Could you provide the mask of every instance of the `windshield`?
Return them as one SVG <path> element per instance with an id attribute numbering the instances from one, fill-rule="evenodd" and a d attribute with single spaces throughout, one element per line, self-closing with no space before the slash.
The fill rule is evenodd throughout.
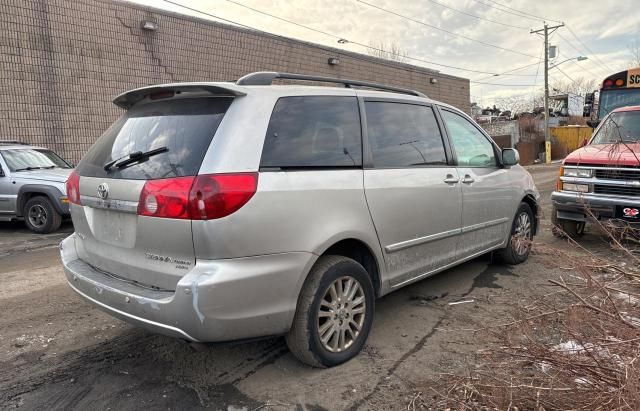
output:
<path id="1" fill-rule="evenodd" d="M 630 111 L 614 113 L 607 117 L 602 125 L 598 130 L 590 144 L 607 144 L 623 142 L 628 143 L 640 142 L 640 111 Z"/>
<path id="2" fill-rule="evenodd" d="M 640 88 L 633 89 L 609 90 L 602 90 L 600 94 L 599 116 L 600 120 L 612 111 L 618 108 L 627 106 L 640 105 Z"/>
<path id="3" fill-rule="evenodd" d="M 205 154 L 220 123 L 232 100 L 228 98 L 195 98 L 154 102 L 135 106 L 128 111 L 107 130 L 89 150 L 77 167 L 78 174 L 82 176 L 122 179 L 157 179 L 171 177 L 197 175 Z M 165 149 L 152 156 L 144 156 L 127 167 L 104 167 L 112 163 L 122 162 L 134 155 L 161 149 Z"/>
<path id="4" fill-rule="evenodd" d="M 1 151 L 0 152 L 8 167 L 12 171 L 23 171 L 32 169 L 55 168 L 63 168 L 67 169 L 72 167 L 68 163 L 51 150 L 41 149 L 10 149 Z"/>

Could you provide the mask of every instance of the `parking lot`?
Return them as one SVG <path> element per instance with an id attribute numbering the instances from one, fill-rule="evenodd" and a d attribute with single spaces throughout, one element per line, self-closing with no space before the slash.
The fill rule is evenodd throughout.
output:
<path id="1" fill-rule="evenodd" d="M 331 369 L 312 369 L 300 364 L 289 354 L 283 339 L 277 338 L 235 345 L 193 346 L 178 340 L 151 334 L 114 319 L 80 300 L 65 283 L 58 256 L 57 243 L 74 229 L 67 221 L 57 233 L 41 236 L 31 234 L 19 223 L 0 223 L 0 281 L 0 408 L 43 409 L 137 409 L 144 407 L 164 409 L 330 409 L 404 409 L 417 388 L 444 372 L 460 372 L 471 365 L 469 358 L 484 344 L 471 332 L 462 330 L 505 321 L 512 303 L 535 296 L 544 280 L 555 275 L 541 256 L 535 254 L 524 264 L 512 267 L 493 263 L 488 255 L 390 294 L 377 302 L 374 326 L 365 350 L 355 360 Z M 552 165 L 530 168 L 543 197 L 543 229 L 535 241 L 563 247 L 565 243 L 551 236 L 548 221 L 544 216 L 549 214 L 549 198 L 558 168 Z M 582 241 L 594 248 L 605 244 L 597 235 L 587 233 Z"/>

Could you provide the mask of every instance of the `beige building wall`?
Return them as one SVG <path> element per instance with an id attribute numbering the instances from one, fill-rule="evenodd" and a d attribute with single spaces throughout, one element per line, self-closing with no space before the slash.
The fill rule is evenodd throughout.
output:
<path id="1" fill-rule="evenodd" d="M 53 148 L 72 162 L 77 162 L 90 146 L 122 111 L 110 103 L 114 96 L 126 90 L 150 84 L 180 81 L 230 81 L 252 71 L 279 71 L 347 78 L 377 82 L 421 91 L 430 97 L 470 111 L 469 80 L 410 65 L 281 37 L 261 33 L 200 19 L 142 7 L 118 1 L 99 0 L 3 0 L 0 15 L 0 139 L 16 139 Z M 142 20 L 151 20 L 159 25 L 156 31 L 141 30 Z M 339 58 L 340 64 L 336 66 L 327 64 L 330 57 Z"/>

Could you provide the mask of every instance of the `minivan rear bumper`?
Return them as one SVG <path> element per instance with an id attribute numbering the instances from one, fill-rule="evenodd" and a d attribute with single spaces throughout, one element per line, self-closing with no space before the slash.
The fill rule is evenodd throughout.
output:
<path id="1" fill-rule="evenodd" d="M 313 253 L 296 252 L 220 260 L 198 260 L 195 265 L 178 283 L 175 291 L 157 291 L 120 279 L 98 270 L 78 258 L 75 245 L 76 234 L 72 234 L 60 243 L 61 257 L 67 281 L 73 290 L 85 299 L 109 314 L 130 323 L 164 335 L 200 342 L 220 342 L 283 334 L 288 331 L 293 321 L 298 295 L 306 274 L 317 257 Z"/>

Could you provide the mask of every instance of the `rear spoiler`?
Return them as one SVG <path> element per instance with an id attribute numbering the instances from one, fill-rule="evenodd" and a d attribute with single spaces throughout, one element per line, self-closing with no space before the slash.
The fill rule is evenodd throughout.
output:
<path id="1" fill-rule="evenodd" d="M 122 108 L 127 109 L 151 94 L 166 92 L 195 92 L 199 91 L 203 92 L 207 92 L 214 95 L 233 96 L 242 96 L 246 95 L 246 90 L 231 83 L 174 83 L 152 86 L 148 86 L 128 91 L 117 96 L 113 101 L 114 104 Z"/>

